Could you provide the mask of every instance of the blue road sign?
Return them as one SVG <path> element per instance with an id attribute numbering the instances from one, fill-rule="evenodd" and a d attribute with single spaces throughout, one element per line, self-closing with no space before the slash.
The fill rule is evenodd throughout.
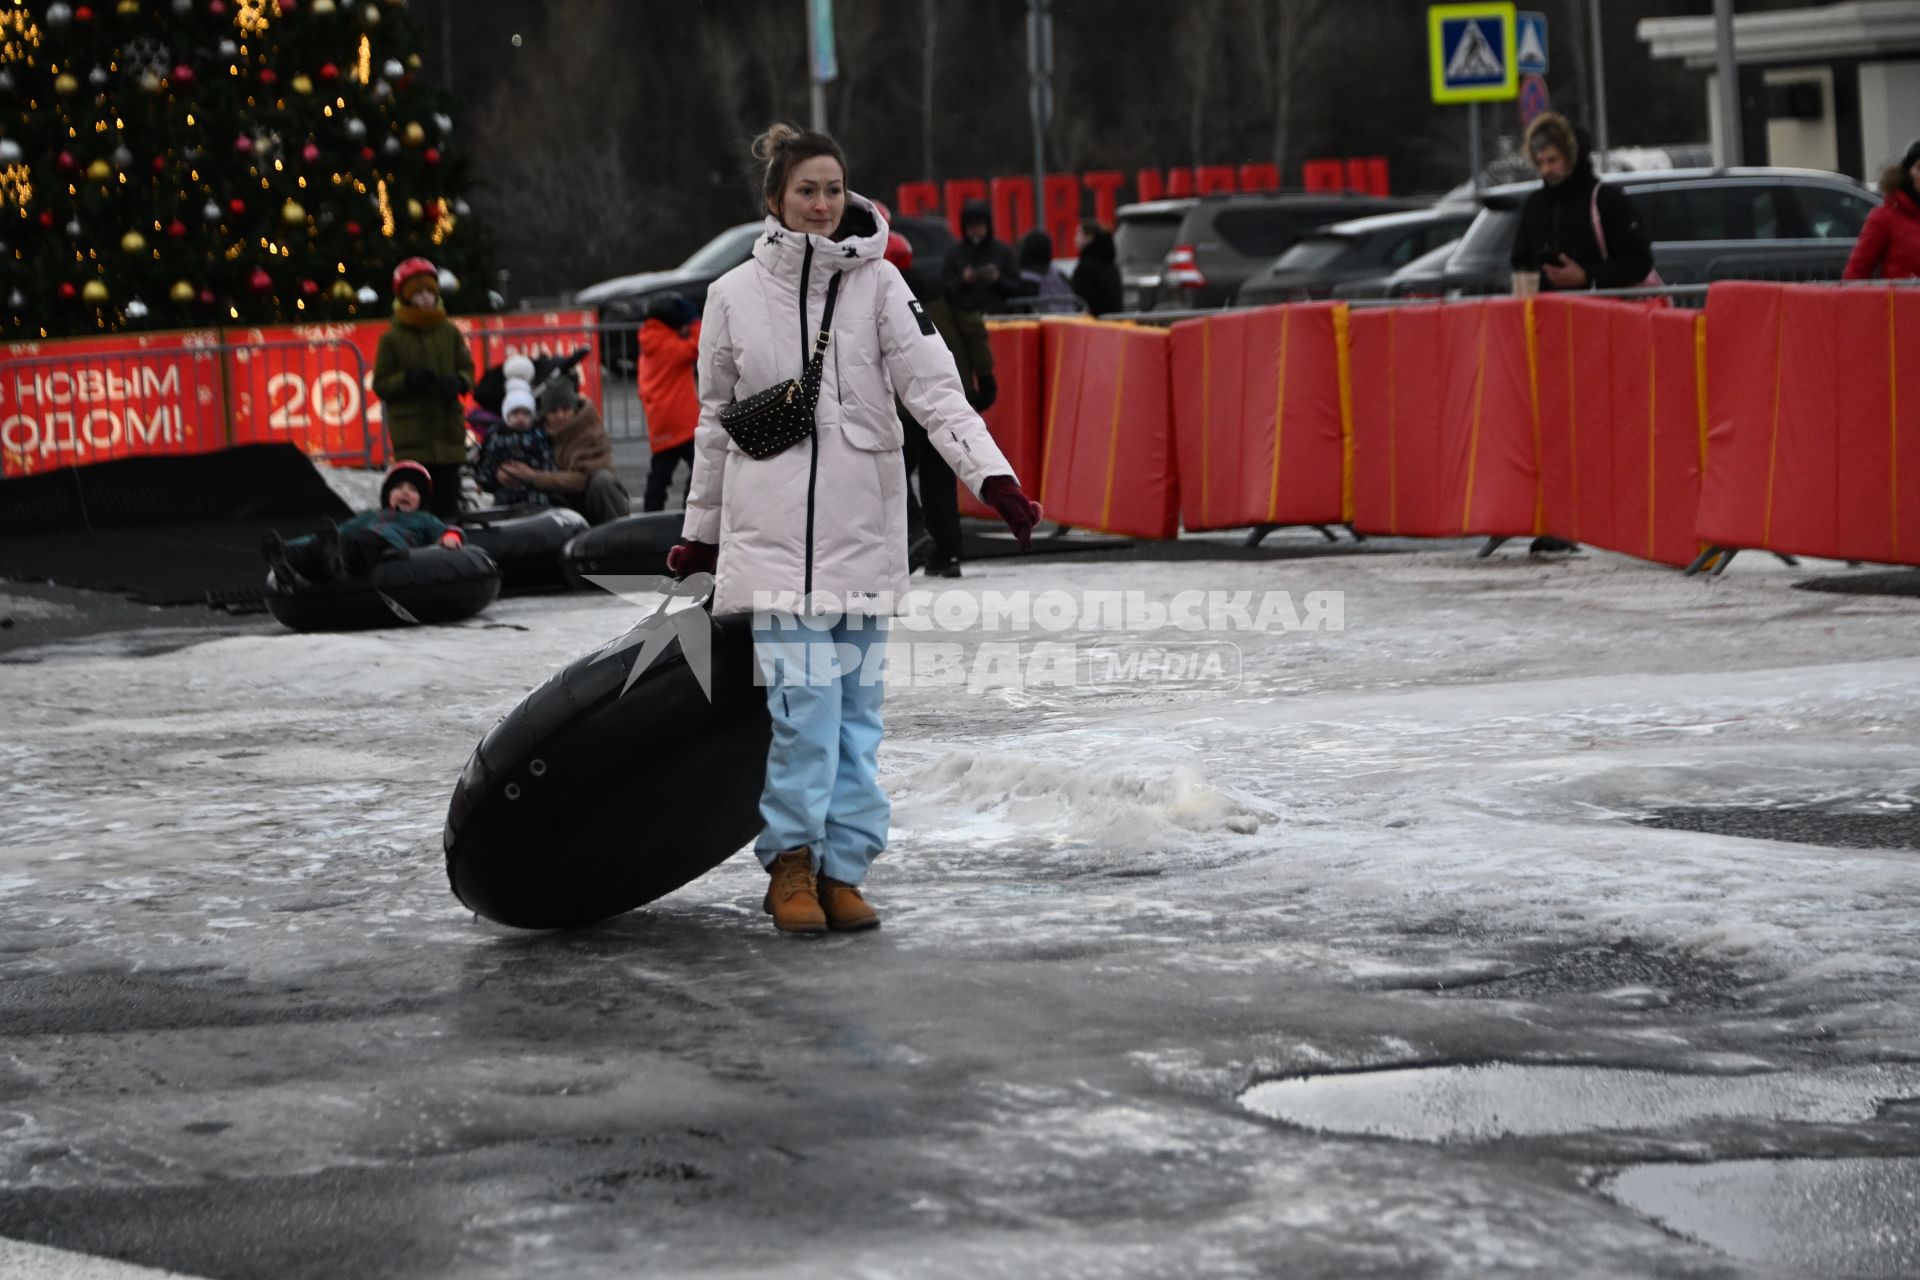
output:
<path id="1" fill-rule="evenodd" d="M 1551 100 L 1547 84 L 1541 76 L 1530 73 L 1522 78 L 1518 102 L 1520 120 L 1523 128 L 1531 124 L 1533 119 L 1551 109 Z"/>
<path id="2" fill-rule="evenodd" d="M 1545 75 L 1549 69 L 1547 16 L 1543 13 L 1522 11 L 1516 14 L 1516 70 L 1523 75 Z"/>
<path id="3" fill-rule="evenodd" d="M 1518 90 L 1515 60 L 1515 9 L 1510 0 L 1496 2 L 1435 5 L 1428 9 L 1432 95 L 1435 103 L 1511 100 Z"/>

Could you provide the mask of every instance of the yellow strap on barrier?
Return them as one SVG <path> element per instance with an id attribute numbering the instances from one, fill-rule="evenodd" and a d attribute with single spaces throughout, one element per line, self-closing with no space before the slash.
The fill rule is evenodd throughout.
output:
<path id="1" fill-rule="evenodd" d="M 1117 445 L 1122 406 L 1126 355 L 1130 342 L 1121 342 L 1116 367 L 1114 395 L 1109 437 L 1107 467 L 1101 522 L 1102 529 L 1111 529 L 1110 517 L 1117 460 Z"/>
<path id="2" fill-rule="evenodd" d="M 1538 536 L 1545 533 L 1544 518 L 1544 469 L 1542 452 L 1539 389 L 1537 322 L 1535 297 L 1530 295 L 1524 302 L 1524 318 L 1530 399 L 1535 485 L 1534 534 Z"/>
<path id="3" fill-rule="evenodd" d="M 1484 303 L 1474 304 L 1478 315 L 1479 326 L 1467 473 L 1463 503 L 1461 533 L 1470 533 L 1472 507 L 1477 471 L 1477 460 L 1481 425 L 1484 390 L 1488 309 Z"/>
<path id="4" fill-rule="evenodd" d="M 1707 368 L 1707 317 L 1704 311 L 1694 318 L 1695 342 L 1696 388 L 1700 468 L 1703 483 L 1707 466 L 1709 425 L 1710 421 Z"/>
<path id="5" fill-rule="evenodd" d="M 1898 360 L 1896 295 L 1892 288 L 1886 292 L 1889 365 L 1889 466 L 1890 531 L 1893 557 L 1897 562 L 1900 558 L 1900 546 L 1898 516 L 1899 512 L 1898 451 Z"/>
<path id="6" fill-rule="evenodd" d="M 1343 522 L 1350 524 L 1354 518 L 1354 416 L 1352 395 L 1349 322 L 1351 310 L 1346 303 L 1339 303 L 1333 310 L 1342 437 L 1342 471 L 1341 506 Z"/>
<path id="7" fill-rule="evenodd" d="M 1657 350 L 1654 338 L 1651 314 L 1644 321 L 1648 330 L 1649 391 L 1647 441 L 1648 454 L 1647 477 L 1647 559 L 1652 560 L 1656 558 L 1657 434 L 1656 430 L 1658 406 L 1657 381 Z"/>
<path id="8" fill-rule="evenodd" d="M 1788 310 L 1784 305 L 1784 292 L 1776 294 L 1779 310 L 1776 334 L 1776 351 L 1774 367 L 1772 419 L 1761 547 L 1766 548 L 1771 546 L 1771 524 L 1777 464 L 1777 448 L 1782 394 L 1784 331 Z"/>
<path id="9" fill-rule="evenodd" d="M 1581 540 L 1581 508 L 1578 469 L 1579 462 L 1576 389 L 1577 383 L 1574 358 L 1575 349 L 1573 319 L 1573 306 L 1563 308 L 1566 318 L 1568 447 L 1569 451 L 1569 478 L 1572 504 L 1571 521 L 1572 539 L 1577 542 Z"/>
<path id="10" fill-rule="evenodd" d="M 1040 493 L 1046 494 L 1056 441 L 1058 437 L 1057 426 L 1058 402 L 1061 384 L 1064 380 L 1061 369 L 1047 367 L 1044 330 L 1041 355 L 1043 372 L 1050 380 L 1045 452 L 1043 456 Z M 1065 340 L 1063 335 L 1061 347 L 1064 351 Z M 1064 366 L 1064 359 L 1058 363 Z"/>
<path id="11" fill-rule="evenodd" d="M 1291 321 L 1294 311 L 1293 307 L 1284 307 L 1282 313 L 1276 380 L 1276 405 L 1274 415 L 1274 436 L 1268 523 L 1277 522 L 1278 494 L 1281 466 Z"/>
<path id="12" fill-rule="evenodd" d="M 1210 514 L 1210 394 L 1211 388 L 1210 355 L 1212 317 L 1202 318 L 1202 415 L 1200 435 L 1200 511 L 1202 527 L 1211 527 Z"/>
<path id="13" fill-rule="evenodd" d="M 1388 533 L 1398 534 L 1397 496 L 1397 355 L 1395 325 L 1398 312 L 1396 308 L 1388 308 L 1387 313 L 1387 376 L 1388 402 L 1388 461 L 1389 501 Z"/>

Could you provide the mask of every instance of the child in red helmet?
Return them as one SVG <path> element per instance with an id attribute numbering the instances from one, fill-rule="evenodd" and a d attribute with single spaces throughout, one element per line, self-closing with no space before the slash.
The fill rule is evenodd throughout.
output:
<path id="1" fill-rule="evenodd" d="M 378 342 L 372 387 L 383 403 L 384 417 L 394 457 L 421 464 L 432 476 L 429 497 L 436 514 L 446 521 L 458 518 L 461 494 L 460 468 L 466 457 L 466 430 L 461 398 L 475 386 L 475 370 L 470 348 L 441 305 L 439 273 L 429 260 L 417 256 L 401 262 L 392 275 L 395 295 L 392 325 Z"/>
<path id="2" fill-rule="evenodd" d="M 434 484 L 428 469 L 418 462 L 404 461 L 392 468 L 382 482 L 380 510 L 360 513 L 337 527 L 330 523 L 317 534 L 285 541 L 272 530 L 263 537 L 262 552 L 277 578 L 287 585 L 331 581 L 346 576 L 363 577 L 380 561 L 405 554 L 411 548 L 438 544 L 452 548 L 463 544 L 462 534 L 422 508 L 430 501 Z"/>

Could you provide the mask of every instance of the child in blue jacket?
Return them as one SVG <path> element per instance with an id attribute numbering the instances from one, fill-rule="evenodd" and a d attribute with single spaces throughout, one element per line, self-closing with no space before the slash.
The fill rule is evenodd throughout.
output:
<path id="1" fill-rule="evenodd" d="M 426 467 L 417 461 L 402 461 L 393 467 L 382 481 L 380 509 L 356 515 L 337 527 L 329 523 L 319 534 L 285 540 L 270 530 L 263 539 L 262 552 L 273 572 L 284 583 L 327 582 L 344 577 L 364 577 L 378 562 L 406 554 L 412 548 L 432 545 L 459 546 L 464 541 L 461 531 L 423 509 L 432 497 L 432 479 Z"/>
<path id="2" fill-rule="evenodd" d="M 474 468 L 478 487 L 494 496 L 495 506 L 548 506 L 552 502 L 548 495 L 526 480 L 526 474 L 558 470 L 553 441 L 537 420 L 535 396 L 528 382 L 511 380 L 502 402 L 502 425 L 489 432 Z"/>

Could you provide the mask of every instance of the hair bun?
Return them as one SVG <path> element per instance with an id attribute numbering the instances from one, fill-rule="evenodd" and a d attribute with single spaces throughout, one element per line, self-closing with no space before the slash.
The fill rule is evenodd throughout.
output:
<path id="1" fill-rule="evenodd" d="M 751 152 L 755 158 L 764 161 L 770 161 L 779 149 L 801 136 L 802 131 L 791 124 L 780 122 L 772 125 L 764 132 L 754 139 Z"/>

